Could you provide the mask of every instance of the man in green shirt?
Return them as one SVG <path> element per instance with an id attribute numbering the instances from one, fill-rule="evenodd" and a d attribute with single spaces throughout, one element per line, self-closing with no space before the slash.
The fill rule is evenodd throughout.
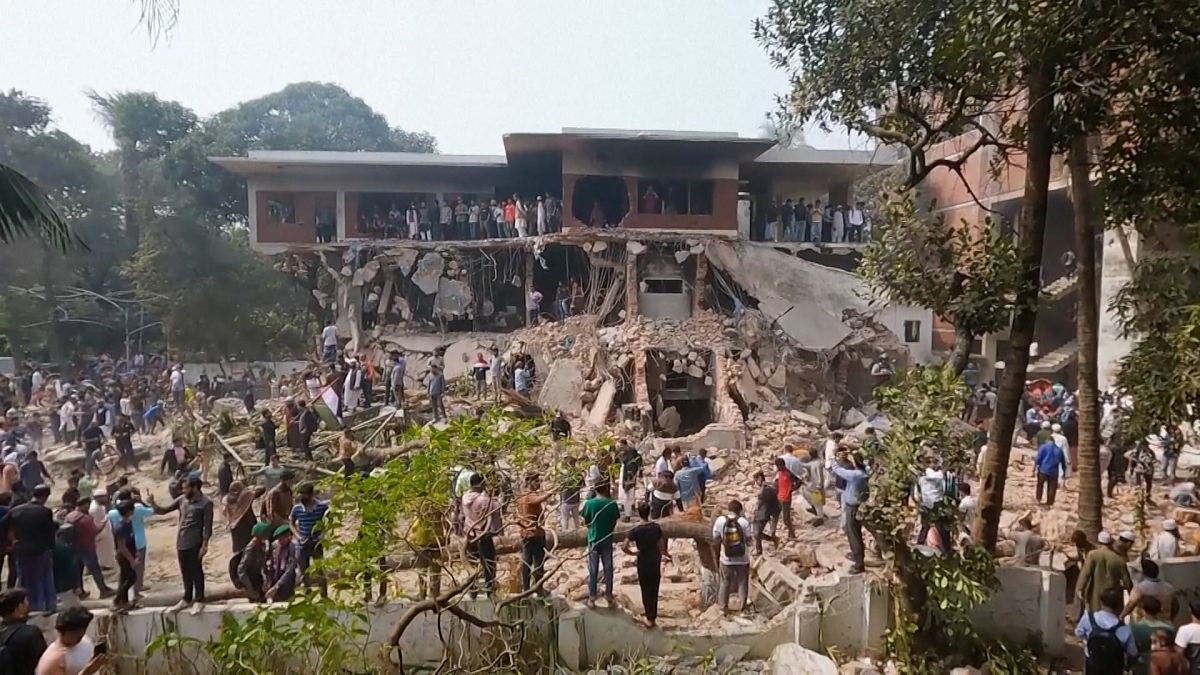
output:
<path id="1" fill-rule="evenodd" d="M 589 596 L 586 604 L 590 608 L 594 608 L 598 590 L 598 574 L 601 561 L 603 561 L 605 579 L 606 601 L 609 607 L 615 606 L 613 595 L 613 534 L 620 515 L 618 505 L 610 496 L 610 488 L 607 482 L 602 482 L 595 486 L 595 496 L 587 500 L 582 507 L 581 516 L 587 527 L 588 557 L 588 590 Z"/>
<path id="2" fill-rule="evenodd" d="M 1101 597 L 1109 588 L 1118 588 L 1127 591 L 1133 588 L 1125 558 L 1114 550 L 1112 536 L 1107 532 L 1100 532 L 1097 538 L 1099 545 L 1086 555 L 1077 585 L 1079 598 L 1087 609 L 1097 611 L 1102 608 Z"/>

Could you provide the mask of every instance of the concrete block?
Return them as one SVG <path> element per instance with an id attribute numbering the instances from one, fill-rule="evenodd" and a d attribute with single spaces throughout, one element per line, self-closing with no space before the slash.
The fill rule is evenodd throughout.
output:
<path id="1" fill-rule="evenodd" d="M 417 265 L 412 277 L 412 281 L 424 294 L 431 295 L 437 293 L 439 280 L 442 276 L 444 270 L 445 262 L 441 256 L 434 253 L 424 255 L 418 260 Z"/>
<path id="2" fill-rule="evenodd" d="M 547 374 L 538 397 L 538 403 L 544 408 L 559 410 L 576 415 L 581 413 L 581 401 L 580 396 L 585 378 L 582 365 L 577 359 L 558 359 L 552 364 Z"/>
<path id="3" fill-rule="evenodd" d="M 588 423 L 596 427 L 603 427 L 605 424 L 610 414 L 617 390 L 616 383 L 611 380 L 606 380 L 600 387 L 596 396 L 588 417 Z"/>
<path id="4" fill-rule="evenodd" d="M 827 657 L 807 649 L 795 643 L 785 643 L 776 647 L 762 672 L 767 675 L 838 675 L 837 665 Z"/>

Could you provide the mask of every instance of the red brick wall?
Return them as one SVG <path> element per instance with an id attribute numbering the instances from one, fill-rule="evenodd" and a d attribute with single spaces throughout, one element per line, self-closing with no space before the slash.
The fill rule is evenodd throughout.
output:
<path id="1" fill-rule="evenodd" d="M 318 202 L 322 201 L 332 208 L 336 208 L 336 192 L 298 192 L 260 191 L 255 194 L 255 204 L 257 224 L 257 234 L 256 238 L 258 243 L 307 243 L 316 241 L 315 228 L 316 213 Z M 271 219 L 267 203 L 273 199 L 284 201 L 290 200 L 294 208 L 294 223 L 280 223 Z"/>
<path id="2" fill-rule="evenodd" d="M 629 229 L 715 230 L 737 231 L 737 207 L 738 181 L 731 179 L 713 179 L 713 213 L 708 215 L 648 214 L 639 214 L 636 209 L 637 177 L 623 177 L 630 208 L 623 221 L 622 227 Z M 580 227 L 586 225 L 573 218 L 572 201 L 575 183 L 581 176 L 569 174 L 563 174 L 563 211 L 567 226 Z"/>

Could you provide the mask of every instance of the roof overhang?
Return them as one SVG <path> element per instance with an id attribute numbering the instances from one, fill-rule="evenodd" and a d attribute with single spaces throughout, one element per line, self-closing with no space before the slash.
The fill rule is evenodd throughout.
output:
<path id="1" fill-rule="evenodd" d="M 493 155 L 446 155 L 427 153 L 367 152 L 301 151 L 271 151 L 251 150 L 246 157 L 209 157 L 210 161 L 234 173 L 245 176 L 304 176 L 327 175 L 331 172 L 353 175 L 402 175 L 418 172 L 424 174 L 431 172 L 499 172 L 507 169 L 506 157 Z"/>
<path id="2" fill-rule="evenodd" d="M 561 133 L 512 133 L 503 135 L 504 146 L 510 161 L 518 162 L 524 159 L 550 155 L 560 156 L 565 152 L 609 152 L 631 160 L 644 159 L 675 161 L 726 159 L 740 163 L 752 160 L 774 145 L 772 141 L 759 138 L 743 138 L 733 133 L 709 132 L 685 132 L 645 130 L 587 129 L 565 128 Z"/>
<path id="3" fill-rule="evenodd" d="M 889 150 L 840 150 L 805 147 L 792 148 L 772 147 L 751 161 L 742 163 L 741 172 L 743 177 L 801 178 L 817 175 L 845 180 L 854 180 L 887 168 L 897 163 L 894 156 Z"/>

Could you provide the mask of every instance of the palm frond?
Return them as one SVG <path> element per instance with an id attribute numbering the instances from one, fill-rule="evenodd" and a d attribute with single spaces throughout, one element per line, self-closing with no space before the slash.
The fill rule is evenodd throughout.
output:
<path id="1" fill-rule="evenodd" d="M 16 170 L 0 163 L 0 242 L 7 244 L 20 237 L 42 237 L 62 252 L 74 247 L 86 248 L 82 241 L 72 232 L 70 226 L 54 207 L 45 193 L 35 184 Z"/>
<path id="2" fill-rule="evenodd" d="M 157 45 L 159 38 L 170 33 L 177 23 L 179 11 L 179 0 L 133 0 L 134 4 L 139 4 L 141 13 L 140 22 L 145 27 L 153 45 Z"/>

